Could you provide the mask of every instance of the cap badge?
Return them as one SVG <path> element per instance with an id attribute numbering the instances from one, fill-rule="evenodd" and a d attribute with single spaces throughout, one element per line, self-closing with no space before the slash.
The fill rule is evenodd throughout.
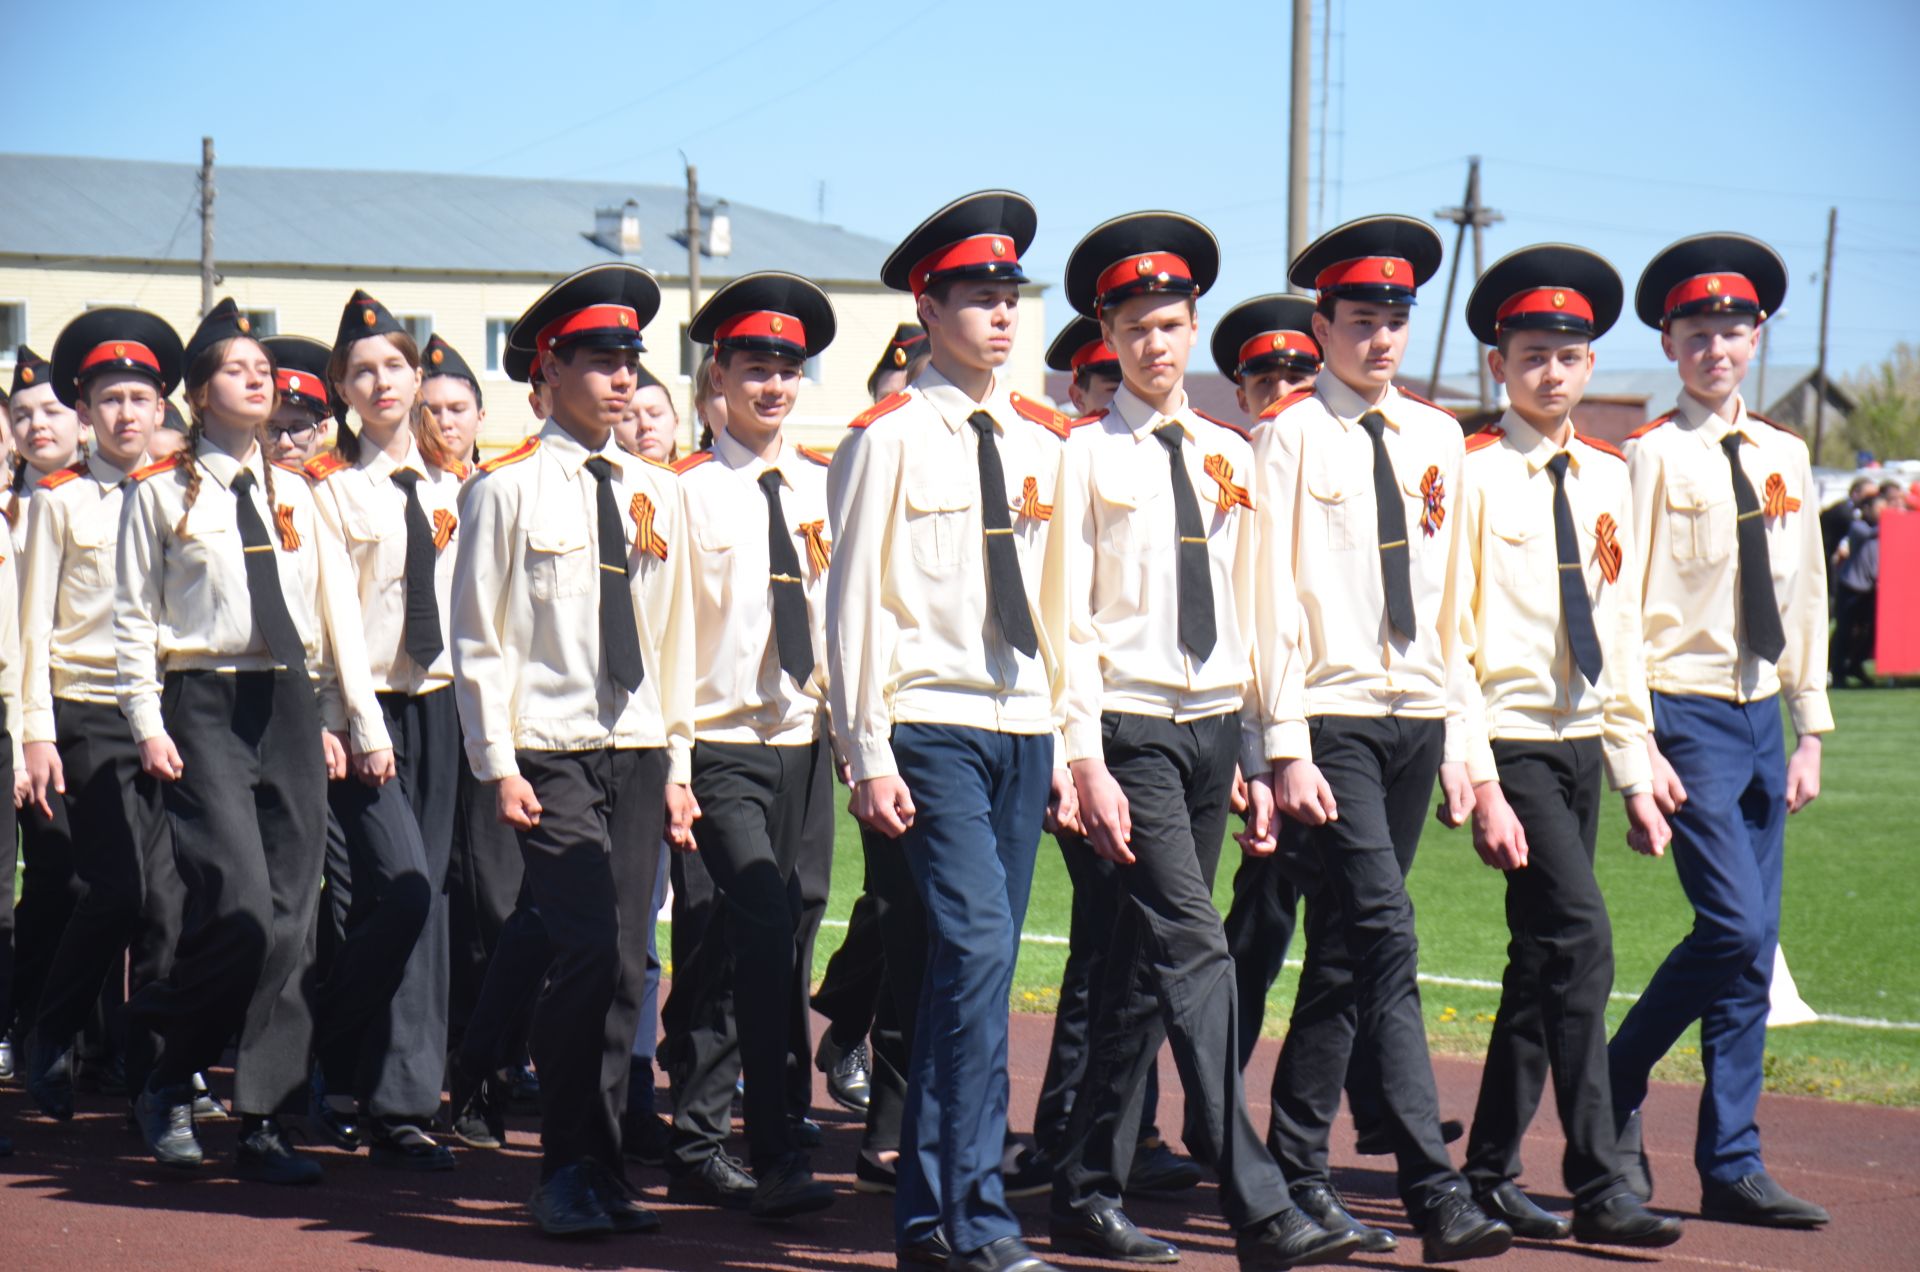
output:
<path id="1" fill-rule="evenodd" d="M 1154 265 L 1153 257 L 1147 256 L 1140 259 L 1136 266 L 1136 270 L 1137 274 L 1144 276 L 1153 271 Z"/>
<path id="2" fill-rule="evenodd" d="M 288 388 L 290 392 L 300 392 L 302 384 L 301 379 L 298 375 L 290 375 L 288 381 Z"/>
<path id="3" fill-rule="evenodd" d="M 991 248 L 992 254 L 996 257 L 1004 257 L 1007 250 L 1006 243 L 1001 239 L 995 238 L 991 240 Z"/>
<path id="4" fill-rule="evenodd" d="M 1281 333 L 1275 333 L 1272 337 L 1271 347 L 1275 350 L 1283 350 L 1286 344 L 1285 336 Z"/>
<path id="5" fill-rule="evenodd" d="M 126 355 L 126 346 L 123 344 L 116 344 L 114 347 L 114 353 L 117 358 L 124 358 Z"/>
<path id="6" fill-rule="evenodd" d="M 778 334 L 782 332 L 784 327 L 784 322 L 782 317 L 776 315 L 771 318 L 769 325 L 772 332 Z"/>
<path id="7" fill-rule="evenodd" d="M 440 349 L 434 349 L 431 354 L 431 360 L 434 365 L 441 365 L 444 361 L 444 351 Z"/>
<path id="8" fill-rule="evenodd" d="M 20 369 L 20 377 L 23 383 L 32 383 L 35 379 L 35 372 L 31 366 L 27 366 Z"/>
<path id="9" fill-rule="evenodd" d="M 1390 278 L 1393 277 L 1396 271 L 1396 262 L 1389 260 L 1383 263 L 1382 268 L 1383 276 Z"/>
<path id="10" fill-rule="evenodd" d="M 908 357 L 905 349 L 897 346 L 892 352 L 892 361 L 896 367 L 905 367 L 908 361 Z"/>
<path id="11" fill-rule="evenodd" d="M 1722 285 L 1721 280 L 1717 277 L 1711 277 L 1706 284 L 1706 290 L 1711 295 L 1718 295 L 1722 289 Z"/>
<path id="12" fill-rule="evenodd" d="M 1564 291 L 1556 291 L 1553 295 L 1552 302 L 1556 308 L 1564 308 L 1566 301 L 1566 297 Z"/>
<path id="13" fill-rule="evenodd" d="M 616 315 L 617 320 L 617 324 L 623 328 L 628 325 L 628 316 L 625 312 L 621 312 Z"/>
<path id="14" fill-rule="evenodd" d="M 246 334 L 250 332 L 251 326 L 250 321 L 243 315 L 236 317 L 235 323 L 236 327 L 242 334 Z"/>
<path id="15" fill-rule="evenodd" d="M 370 308 L 365 308 L 362 312 L 362 318 L 363 324 L 370 327 L 376 324 L 377 319 L 374 310 Z"/>

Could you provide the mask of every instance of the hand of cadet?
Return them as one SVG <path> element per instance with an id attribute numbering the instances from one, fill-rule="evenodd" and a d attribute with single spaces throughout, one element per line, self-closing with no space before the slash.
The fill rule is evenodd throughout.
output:
<path id="1" fill-rule="evenodd" d="M 1635 852 L 1657 858 L 1663 856 L 1666 846 L 1671 840 L 1671 830 L 1652 795 L 1644 793 L 1625 797 L 1625 806 L 1629 825 L 1627 843 Z"/>
<path id="2" fill-rule="evenodd" d="M 516 774 L 499 779 L 496 783 L 496 804 L 498 821 L 519 830 L 530 830 L 538 824 L 543 810 L 530 783 L 522 776 Z"/>
<path id="3" fill-rule="evenodd" d="M 31 795 L 31 783 L 28 773 L 23 768 L 15 773 L 13 789 L 13 805 L 17 810 L 25 807 Z"/>
<path id="4" fill-rule="evenodd" d="M 1132 865 L 1136 859 L 1130 849 L 1131 821 L 1128 800 L 1102 758 L 1089 758 L 1075 761 L 1070 765 L 1078 797 L 1080 821 L 1090 845 L 1100 858 L 1122 865 Z"/>
<path id="5" fill-rule="evenodd" d="M 1806 734 L 1801 736 L 1795 749 L 1788 759 L 1786 793 L 1789 813 L 1797 813 L 1819 797 L 1823 743 L 1818 735 Z"/>
<path id="6" fill-rule="evenodd" d="M 692 830 L 693 822 L 701 817 L 702 811 L 689 785 L 681 783 L 669 783 L 666 789 L 666 831 L 669 844 L 678 851 L 691 852 L 698 848 Z"/>
<path id="7" fill-rule="evenodd" d="M 1066 832 L 1083 835 L 1085 831 L 1079 816 L 1078 794 L 1070 772 L 1064 768 L 1056 768 L 1052 775 L 1049 801 L 1044 820 L 1044 828 L 1050 833 Z"/>
<path id="8" fill-rule="evenodd" d="M 1676 772 L 1660 751 L 1650 733 L 1647 742 L 1652 774 L 1652 797 L 1659 812 L 1669 817 L 1676 813 L 1687 801 L 1687 794 Z"/>
<path id="9" fill-rule="evenodd" d="M 1237 763 L 1230 792 L 1230 812 L 1237 814 L 1248 815 L 1250 805 L 1249 782 Z"/>
<path id="10" fill-rule="evenodd" d="M 1319 826 L 1338 819 L 1337 805 L 1330 785 L 1315 764 L 1304 758 L 1275 760 L 1272 768 L 1271 781 L 1278 811 L 1290 818 L 1309 826 Z"/>
<path id="11" fill-rule="evenodd" d="M 915 821 L 915 808 L 909 791 L 904 781 L 896 775 L 868 779 L 854 783 L 848 810 L 857 820 L 889 838 L 899 838 Z"/>
<path id="12" fill-rule="evenodd" d="M 48 742 L 27 742 L 24 747 L 26 766 L 25 773 L 28 783 L 28 799 L 45 817 L 52 818 L 53 814 L 48 797 L 49 792 L 65 795 L 63 766 L 56 744 Z M 25 807 L 22 801 L 16 800 L 16 807 Z M 16 775 L 16 788 L 19 784 L 20 775 Z"/>
<path id="13" fill-rule="evenodd" d="M 1497 781 L 1489 781 L 1470 787 L 1473 802 L 1470 814 L 1475 849 L 1487 865 L 1503 871 L 1525 868 L 1528 863 L 1528 848 L 1524 829 L 1511 807 Z"/>
<path id="14" fill-rule="evenodd" d="M 1475 788 L 1468 774 L 1464 762 L 1444 762 L 1440 767 L 1439 776 L 1443 799 L 1436 811 L 1437 819 L 1450 828 L 1458 828 L 1466 823 L 1475 806 Z"/>
<path id="15" fill-rule="evenodd" d="M 163 733 L 138 744 L 138 752 L 143 772 L 157 779 L 170 782 L 179 780 L 184 771 L 184 763 L 171 737 Z"/>
<path id="16" fill-rule="evenodd" d="M 369 786 L 380 787 L 397 775 L 397 768 L 394 753 L 390 747 L 376 751 L 356 753 L 352 758 L 352 768 L 355 776 Z"/>
<path id="17" fill-rule="evenodd" d="M 1248 855 L 1260 857 L 1270 856 L 1277 847 L 1278 819 L 1276 815 L 1275 798 L 1269 777 L 1263 774 L 1255 777 L 1251 782 L 1244 782 L 1245 830 L 1233 836 Z"/>
<path id="18" fill-rule="evenodd" d="M 324 764 L 328 778 L 332 780 L 341 780 L 346 777 L 349 769 L 347 745 L 342 736 L 324 728 L 321 734 Z"/>

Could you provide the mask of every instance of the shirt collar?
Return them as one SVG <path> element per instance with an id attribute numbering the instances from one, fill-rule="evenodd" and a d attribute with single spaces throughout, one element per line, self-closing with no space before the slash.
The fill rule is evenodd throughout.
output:
<path id="1" fill-rule="evenodd" d="M 1188 399 L 1183 389 L 1178 403 L 1172 412 L 1162 413 L 1143 401 L 1123 382 L 1110 403 L 1110 410 L 1117 414 L 1137 440 L 1149 437 L 1163 424 L 1169 422 L 1177 423 L 1182 428 L 1186 440 L 1191 441 L 1196 434 L 1188 417 Z"/>
<path id="2" fill-rule="evenodd" d="M 202 438 L 195 448 L 195 459 L 224 488 L 229 488 L 243 466 L 242 462 L 236 459 L 223 449 Z M 260 446 L 256 443 L 245 467 L 254 472 L 257 479 L 263 474 L 257 461 L 262 453 Z"/>
<path id="3" fill-rule="evenodd" d="M 1369 411 L 1378 410 L 1386 419 L 1388 426 L 1398 431 L 1395 408 L 1398 391 L 1390 386 L 1387 393 L 1378 404 L 1372 403 L 1330 372 L 1323 371 L 1316 379 L 1314 391 L 1328 411 L 1345 427 L 1356 427 L 1359 419 Z"/>
<path id="4" fill-rule="evenodd" d="M 995 420 L 1000 431 L 1004 433 L 1012 416 L 1012 407 L 1007 397 L 1007 391 L 997 375 L 993 379 L 986 396 L 977 403 L 929 364 L 915 380 L 914 386 L 936 410 L 951 432 L 957 433 L 964 429 L 970 429 L 969 418 L 975 411 L 986 410 Z"/>
<path id="5" fill-rule="evenodd" d="M 577 478 L 587 461 L 597 455 L 608 459 L 617 472 L 624 472 L 624 462 L 629 458 L 614 442 L 611 431 L 605 444 L 598 450 L 589 450 L 573 437 L 556 420 L 548 420 L 543 425 L 539 434 L 543 450 L 549 454 L 569 479 Z"/>
<path id="6" fill-rule="evenodd" d="M 373 447 L 363 439 L 361 456 L 357 466 L 370 480 L 378 482 L 390 478 L 392 474 L 402 469 L 411 469 L 424 479 L 428 474 L 428 467 L 418 447 L 417 440 L 409 433 L 405 457 L 397 461 L 383 449 Z"/>
<path id="7" fill-rule="evenodd" d="M 87 466 L 88 474 L 96 479 L 103 488 L 110 489 L 120 484 L 127 475 L 127 471 L 120 469 L 97 452 L 88 457 Z"/>
<path id="8" fill-rule="evenodd" d="M 1683 424 L 1705 444 L 1717 446 L 1729 432 L 1740 432 L 1749 443 L 1755 441 L 1755 434 L 1749 426 L 1743 398 L 1736 392 L 1734 419 L 1730 423 L 1683 388 L 1678 397 L 1676 411 Z"/>
<path id="9" fill-rule="evenodd" d="M 770 468 L 781 471 L 781 483 L 791 486 L 791 480 L 781 468 L 781 462 L 786 456 L 786 439 L 781 436 L 779 452 L 771 463 L 724 431 L 715 435 L 712 449 L 716 459 L 730 469 L 743 472 L 749 478 L 757 482 L 760 476 Z"/>
<path id="10" fill-rule="evenodd" d="M 1504 413 L 1499 423 L 1514 449 L 1520 453 L 1527 463 L 1530 474 L 1536 474 L 1544 468 L 1554 455 L 1564 451 L 1570 456 L 1570 467 L 1577 471 L 1580 466 L 1580 454 L 1570 445 L 1560 448 L 1510 407 Z"/>

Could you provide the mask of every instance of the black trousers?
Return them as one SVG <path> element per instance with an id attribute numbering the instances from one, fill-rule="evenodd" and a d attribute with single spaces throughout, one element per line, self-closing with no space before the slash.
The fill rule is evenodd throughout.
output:
<path id="1" fill-rule="evenodd" d="M 552 957 L 544 922 L 533 899 L 531 885 L 524 881 L 517 901 L 499 931 L 479 990 L 456 1048 L 462 1067 L 470 1074 L 484 1074 L 518 1063 L 526 1052 L 534 1005 Z"/>
<path id="2" fill-rule="evenodd" d="M 1877 588 L 1861 591 L 1836 582 L 1834 613 L 1835 627 L 1830 645 L 1829 674 L 1837 680 L 1847 676 L 1864 676 L 1864 663 L 1873 656 L 1876 631 Z"/>
<path id="3" fill-rule="evenodd" d="M 0 877 L 5 880 L 5 891 L 0 894 L 0 1036 L 4 1036 L 11 1018 L 10 993 L 14 962 L 14 899 L 11 888 L 17 872 L 17 855 L 19 839 L 16 811 L 10 799 L 0 800 Z M 13 776 L 12 761 L 12 743 L 4 706 L 0 704 L 0 772 L 6 775 L 10 791 Z M 23 1055 L 15 1063 L 23 1065 L 26 1059 Z"/>
<path id="4" fill-rule="evenodd" d="M 518 752 L 517 763 L 544 810 L 533 829 L 519 832 L 529 892 L 543 922 L 552 956 L 533 1013 L 529 1042 L 541 1079 L 543 1180 L 568 1164 L 591 1159 L 623 1179 L 620 1128 L 646 965 L 653 882 L 662 837 L 668 758 L 665 748 Z"/>
<path id="5" fill-rule="evenodd" d="M 1224 923 L 1230 955 L 1234 958 L 1240 1058 L 1242 1069 L 1250 1059 L 1262 1029 L 1267 996 L 1280 973 L 1296 927 L 1300 888 L 1289 873 L 1279 851 L 1264 857 L 1243 853 L 1232 882 L 1232 900 Z"/>
<path id="6" fill-rule="evenodd" d="M 85 887 L 75 868 L 72 835 L 65 798 L 54 794 L 48 799 L 53 814 L 50 818 L 31 805 L 17 812 L 20 864 L 18 898 L 12 896 L 13 873 L 7 874 L 7 896 L 13 924 L 10 976 L 0 984 L 0 1027 L 23 1037 L 37 1018 L 41 993 L 61 935 Z"/>
<path id="7" fill-rule="evenodd" d="M 1271 1142 L 1292 1181 L 1327 1181 L 1327 1139 L 1352 1058 L 1377 1059 L 1378 1078 L 1353 1074 L 1351 1082 L 1380 1086 L 1382 1124 L 1396 1147 L 1400 1196 L 1416 1214 L 1431 1197 L 1460 1183 L 1440 1136 L 1437 1100 L 1419 1000 L 1414 913 L 1405 884 L 1434 788 L 1444 739 L 1440 720 L 1322 716 L 1309 720 L 1314 761 L 1331 786 L 1340 816 L 1323 826 L 1304 828 L 1300 842 L 1321 879 L 1306 901 L 1307 952 L 1300 986 L 1276 1075 Z M 1356 1030 L 1373 1039 L 1373 1048 L 1355 1050 Z"/>
<path id="8" fill-rule="evenodd" d="M 274 1114 L 306 1086 L 312 1027 L 304 976 L 310 958 L 321 871 L 327 781 L 314 690 L 305 672 L 169 671 L 162 692 L 163 719 L 184 763 L 180 779 L 161 785 L 177 866 L 188 899 L 182 933 L 170 975 L 142 990 L 128 1008 L 130 1020 L 156 1029 L 164 1040 L 154 1073 L 155 1085 L 175 1086 L 217 1062 L 230 1035 L 239 1030 L 234 1106 L 243 1114 Z"/>
<path id="9" fill-rule="evenodd" d="M 1577 1207 L 1590 1205 L 1623 1187 L 1611 1102 L 1605 1012 L 1614 972 L 1609 917 L 1593 868 L 1601 790 L 1602 745 L 1597 737 L 1560 742 L 1493 741 L 1501 788 L 1526 833 L 1530 861 L 1525 868 L 1506 872 L 1506 917 L 1511 938 L 1499 1005 L 1468 1145 L 1464 1175 L 1480 1191 L 1520 1175 L 1520 1142 L 1538 1106 L 1551 1067 L 1557 1108 L 1566 1139 L 1562 1175 Z"/>
<path id="10" fill-rule="evenodd" d="M 724 1139 L 734 1088 L 732 1055 L 745 1076 L 745 1123 L 753 1165 L 766 1168 L 794 1150 L 788 1117 L 802 1114 L 808 1105 L 792 1103 L 788 1068 L 794 1035 L 795 987 L 802 911 L 801 861 L 822 854 L 817 832 L 832 822 L 817 815 L 832 795 L 826 748 L 698 742 L 693 755 L 693 789 L 704 814 L 694 827 L 700 858 L 714 884 L 714 905 L 692 965 L 718 973 L 712 980 L 688 983 L 688 992 L 731 997 L 731 1013 L 691 1001 L 694 1026 L 681 1041 L 681 1081 L 674 1086 L 674 1156 L 677 1163 L 691 1166 L 719 1149 Z M 720 1029 L 710 1026 L 730 1016 Z"/>
<path id="11" fill-rule="evenodd" d="M 378 697 L 395 752 L 396 778 L 377 789 L 351 779 L 331 784 L 329 802 L 346 840 L 350 894 L 341 943 L 321 992 L 315 1046 L 331 1091 L 353 1092 L 363 1110 L 377 1117 L 422 1122 L 439 1108 L 447 1044 L 448 933 L 446 887 L 461 752 L 458 720 L 451 692 L 442 690 L 424 695 L 383 693 Z"/>
<path id="12" fill-rule="evenodd" d="M 463 750 L 458 761 L 453 837 L 446 885 L 450 952 L 448 1007 L 448 1028 L 451 1047 L 459 1049 L 480 996 L 493 954 L 519 898 L 524 872 L 518 841 L 513 830 L 498 820 L 496 788 L 475 778 Z M 524 1035 L 508 1044 L 516 1060 L 524 1042 Z"/>
<path id="13" fill-rule="evenodd" d="M 1139 1089 L 1164 1037 L 1170 1044 L 1189 1104 L 1189 1130 L 1199 1135 L 1193 1151 L 1216 1167 L 1223 1216 L 1238 1230 L 1288 1209 L 1286 1181 L 1247 1118 L 1241 1084 L 1233 966 L 1211 890 L 1226 824 L 1240 731 L 1237 712 L 1182 724 L 1139 715 L 1105 712 L 1101 721 L 1106 764 L 1129 800 L 1135 862 L 1116 871 L 1124 895 L 1090 1020 L 1088 1069 L 1070 1119 L 1065 1151 L 1055 1177 L 1053 1206 L 1062 1211 L 1118 1206 L 1134 1152 Z M 1143 971 L 1151 992 L 1138 982 Z"/>
<path id="14" fill-rule="evenodd" d="M 829 1033 L 843 1050 L 866 1040 L 873 1031 L 885 985 L 885 963 L 877 915 L 877 903 L 863 880 L 863 889 L 851 909 L 842 942 L 828 961 L 820 985 L 811 995 L 811 1008 L 829 1021 Z"/>
<path id="15" fill-rule="evenodd" d="M 158 782 L 142 772 L 136 745 L 122 712 L 115 705 L 56 699 L 54 705 L 57 744 L 64 775 L 75 871 L 84 888 L 50 961 L 41 995 L 37 1027 L 46 1039 L 70 1039 L 89 1022 L 104 987 L 116 989 L 130 953 L 129 986 L 135 992 L 166 975 L 180 931 L 183 900 Z M 136 1030 L 126 1045 L 130 1084 L 146 1079 L 159 1040 L 145 1030 Z"/>

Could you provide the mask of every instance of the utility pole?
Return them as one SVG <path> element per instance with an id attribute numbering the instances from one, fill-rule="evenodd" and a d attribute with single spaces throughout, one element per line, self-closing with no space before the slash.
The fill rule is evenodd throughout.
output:
<path id="1" fill-rule="evenodd" d="M 1311 16 L 1312 0 L 1293 0 L 1292 13 L 1290 146 L 1288 160 L 1288 257 L 1289 265 L 1307 245 L 1307 208 L 1309 163 Z"/>
<path id="2" fill-rule="evenodd" d="M 1458 229 L 1432 374 L 1429 382 L 1428 397 L 1436 397 L 1447 330 L 1450 323 L 1462 250 L 1467 230 L 1472 229 L 1475 282 L 1484 271 L 1482 234 L 1485 227 L 1503 221 L 1503 214 L 1482 205 L 1480 195 L 1480 157 L 1471 155 L 1463 205 L 1436 210 L 1436 218 L 1456 225 Z M 1484 411 L 1491 407 L 1491 396 L 1485 359 L 1476 359 L 1479 408 Z"/>
<path id="3" fill-rule="evenodd" d="M 215 152 L 213 139 L 209 136 L 202 136 L 202 160 L 199 172 L 201 235 L 200 266 L 201 290 L 200 316 L 204 317 L 213 307 L 217 280 L 214 259 L 214 205 L 215 197 L 214 174 Z"/>
<path id="4" fill-rule="evenodd" d="M 1837 224 L 1837 207 L 1830 207 L 1823 272 L 1819 326 L 1814 431 L 1812 454 L 1814 463 L 1819 463 L 1823 437 L 1828 389 L 1827 363 L 1828 359 L 1828 320 Z"/>
<path id="5" fill-rule="evenodd" d="M 687 297 L 689 327 L 700 303 L 700 218 L 696 167 L 682 154 L 687 194 L 685 235 L 688 254 Z M 680 355 L 686 367 L 689 383 L 688 409 L 685 415 L 689 432 L 690 448 L 697 447 L 701 427 L 694 405 L 697 400 L 697 387 L 692 382 L 692 376 L 698 371 L 699 359 L 692 355 L 690 341 L 683 336 L 680 340 Z"/>
<path id="6" fill-rule="evenodd" d="M 1315 211 L 1312 228 L 1317 231 L 1325 228 L 1325 200 L 1327 180 L 1327 134 L 1331 72 L 1330 53 L 1332 17 L 1332 0 L 1326 0 L 1321 33 L 1321 73 L 1318 116 L 1318 141 L 1317 160 L 1318 176 L 1315 192 Z"/>

